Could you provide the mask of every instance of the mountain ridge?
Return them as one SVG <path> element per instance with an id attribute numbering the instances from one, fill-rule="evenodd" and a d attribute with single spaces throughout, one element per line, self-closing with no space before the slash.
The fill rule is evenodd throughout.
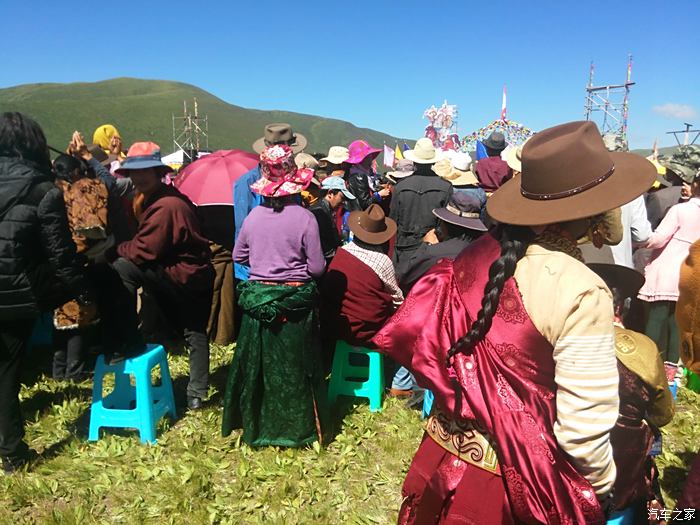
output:
<path id="1" fill-rule="evenodd" d="M 252 109 L 232 104 L 194 85 L 177 81 L 120 77 L 96 82 L 50 83 L 27 84 L 0 89 L 0 111 L 19 111 L 29 115 L 41 124 L 51 145 L 61 150 L 68 141 L 74 129 L 79 129 L 90 142 L 94 130 L 101 124 L 112 123 L 119 129 L 126 145 L 139 140 L 150 140 L 158 143 L 165 153 L 173 149 L 172 116 L 182 116 L 184 100 L 191 110 L 193 98 L 197 98 L 199 113 L 208 117 L 209 131 L 209 149 L 251 149 L 251 144 L 262 135 L 265 124 L 272 122 L 289 122 L 296 131 L 305 135 L 309 141 L 308 152 L 326 152 L 331 145 L 345 145 L 356 139 L 365 139 L 377 148 L 384 143 L 393 144 L 404 140 L 376 130 L 360 127 L 343 120 L 283 110 Z"/>

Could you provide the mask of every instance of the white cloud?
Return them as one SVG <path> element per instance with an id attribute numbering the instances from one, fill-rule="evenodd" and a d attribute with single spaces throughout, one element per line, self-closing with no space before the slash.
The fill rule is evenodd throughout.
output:
<path id="1" fill-rule="evenodd" d="M 697 116 L 696 110 L 691 106 L 683 104 L 669 103 L 655 106 L 651 109 L 656 113 L 666 117 L 678 119 L 690 119 Z"/>

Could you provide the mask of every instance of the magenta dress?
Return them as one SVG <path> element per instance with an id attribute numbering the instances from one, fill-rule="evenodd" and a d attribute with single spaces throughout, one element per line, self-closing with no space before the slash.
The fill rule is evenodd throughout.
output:
<path id="1" fill-rule="evenodd" d="M 500 254 L 500 244 L 490 235 L 486 235 L 466 248 L 455 261 L 444 260 L 416 284 L 402 306 L 373 340 L 379 349 L 413 372 L 419 384 L 435 394 L 434 411 L 428 421 L 426 435 L 415 456 L 403 487 L 404 500 L 399 517 L 400 524 L 502 523 L 583 524 L 604 524 L 605 520 L 591 485 L 572 465 L 557 444 L 553 429 L 556 414 L 553 348 L 534 326 L 525 309 L 514 279 L 507 280 L 490 331 L 469 355 L 458 354 L 449 370 L 445 363 L 447 348 L 466 332 L 478 313 L 490 265 Z"/>

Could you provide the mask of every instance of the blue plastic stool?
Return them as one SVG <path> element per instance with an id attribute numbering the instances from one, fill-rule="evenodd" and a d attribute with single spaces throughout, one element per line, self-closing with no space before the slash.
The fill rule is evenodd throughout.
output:
<path id="1" fill-rule="evenodd" d="M 89 432 L 89 441 L 99 440 L 99 431 L 102 427 L 125 428 L 133 428 L 138 429 L 142 443 L 156 443 L 156 424 L 164 415 L 169 414 L 175 419 L 176 414 L 172 383 L 167 361 L 167 356 L 162 345 L 148 345 L 146 353 L 111 365 L 106 364 L 103 355 L 98 356 L 95 368 Z M 103 382 L 105 374 L 114 373 L 115 381 L 114 390 L 103 398 Z M 151 373 L 156 366 L 160 366 L 161 385 L 153 386 L 151 379 Z M 135 381 L 135 387 L 131 383 L 132 374 Z"/>
<path id="2" fill-rule="evenodd" d="M 430 390 L 424 389 L 424 395 L 422 411 L 422 419 L 426 419 L 430 414 L 432 407 L 434 398 L 433 394 Z"/>
<path id="3" fill-rule="evenodd" d="M 610 516 L 607 522 L 607 525 L 630 525 L 634 523 L 635 519 L 635 513 L 633 507 L 629 507 L 618 511 L 613 511 Z"/>
<path id="4" fill-rule="evenodd" d="M 366 348 L 350 346 L 347 342 L 340 340 L 336 343 L 328 392 L 329 403 L 334 403 L 340 395 L 355 397 L 364 397 L 369 399 L 370 411 L 375 412 L 381 411 L 384 388 L 384 380 L 383 359 L 380 353 Z M 366 355 L 369 361 L 367 366 L 358 366 L 350 363 L 351 355 Z"/>

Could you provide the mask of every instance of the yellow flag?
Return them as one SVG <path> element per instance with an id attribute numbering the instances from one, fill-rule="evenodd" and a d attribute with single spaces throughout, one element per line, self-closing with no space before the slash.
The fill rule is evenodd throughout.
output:
<path id="1" fill-rule="evenodd" d="M 395 148 L 395 158 L 398 162 L 398 160 L 402 160 L 404 158 L 402 154 L 401 150 L 397 144 Z"/>

